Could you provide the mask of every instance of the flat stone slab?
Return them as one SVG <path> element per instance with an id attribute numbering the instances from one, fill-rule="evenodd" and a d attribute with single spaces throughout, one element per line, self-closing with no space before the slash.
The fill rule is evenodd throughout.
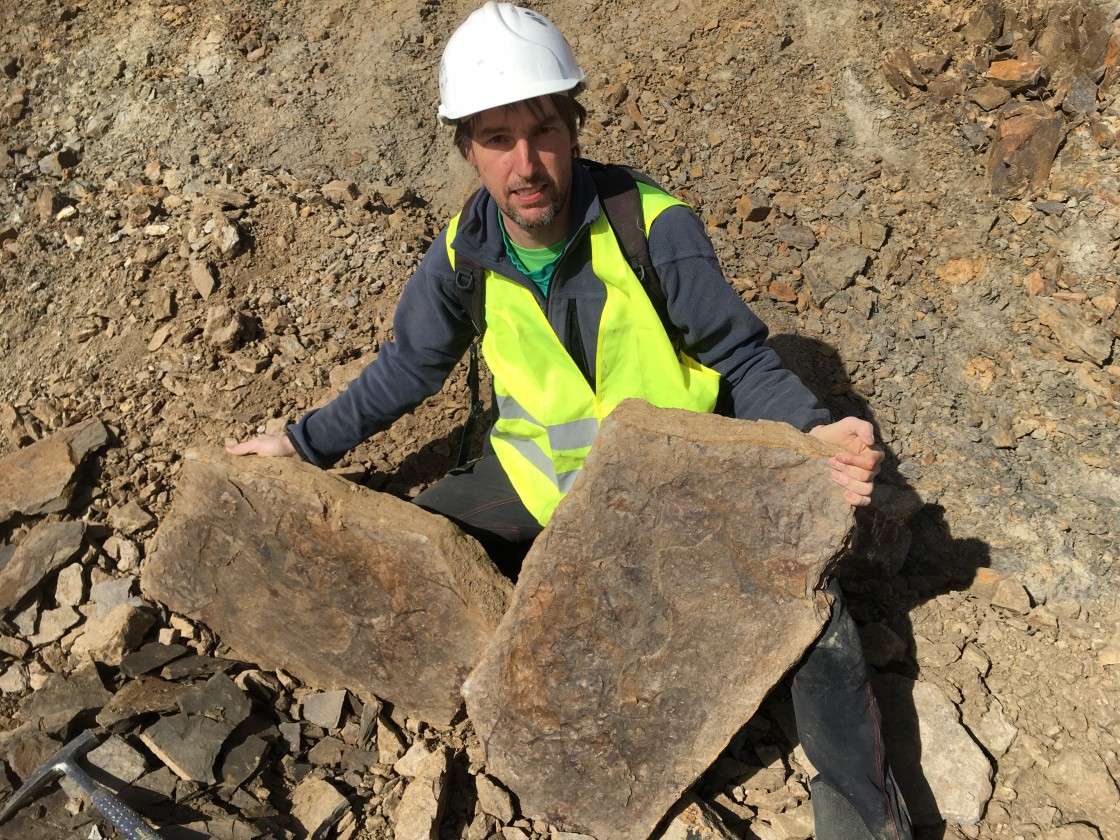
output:
<path id="1" fill-rule="evenodd" d="M 48 576 L 62 567 L 82 549 L 86 524 L 81 521 L 64 521 L 60 522 L 39 522 L 21 541 L 8 561 L 0 570 L 0 613 L 14 608 Z"/>
<path id="2" fill-rule="evenodd" d="M 948 821 L 963 825 L 975 825 L 980 819 L 993 792 L 991 763 L 959 718 L 959 711 L 938 686 L 931 683 L 916 682 L 895 674 L 875 674 L 873 678 L 874 689 L 883 713 L 884 736 L 901 791 L 915 826 L 932 826 Z"/>
<path id="3" fill-rule="evenodd" d="M 140 718 L 156 713 L 164 714 L 177 710 L 179 698 L 194 689 L 189 683 L 173 682 L 150 676 L 142 676 L 141 678 L 127 681 L 118 692 L 114 694 L 97 715 L 97 723 L 110 730 L 118 730 L 126 728 Z"/>
<path id="4" fill-rule="evenodd" d="M 378 493 L 292 459 L 230 456 L 215 452 L 190 454 L 183 467 L 172 507 L 156 534 L 140 580 L 143 594 L 211 628 L 242 658 L 268 669 L 283 668 L 309 685 L 387 699 L 418 719 L 446 725 L 461 705 L 460 685 L 481 655 L 506 606 L 513 585 L 498 572 L 479 544 L 445 519 L 389 495 Z"/>
<path id="5" fill-rule="evenodd" d="M 15 514 L 34 515 L 62 511 L 68 506 L 72 495 L 76 470 L 86 455 L 108 442 L 108 429 L 98 420 L 87 420 L 23 448 L 0 460 L 0 523 Z"/>
<path id="6" fill-rule="evenodd" d="M 602 840 L 645 840 L 674 803 L 724 749 L 773 686 L 795 664 L 823 627 L 829 608 L 820 589 L 825 573 L 844 547 L 854 517 L 829 473 L 830 447 L 781 423 L 739 421 L 626 401 L 606 419 L 581 475 L 526 559 L 509 611 L 463 690 L 469 714 L 484 746 L 488 770 L 517 796 L 525 815 Z"/>
<path id="7" fill-rule="evenodd" d="M 43 685 L 25 697 L 20 704 L 20 714 L 23 719 L 37 724 L 44 732 L 53 735 L 62 735 L 74 720 L 85 712 L 101 709 L 113 697 L 105 687 L 95 667 L 87 664 L 70 674 L 54 673 L 48 675 Z"/>
<path id="8" fill-rule="evenodd" d="M 162 718 L 139 734 L 140 740 L 162 761 L 182 779 L 212 785 L 217 781 L 213 771 L 215 762 L 226 740 L 234 730 L 234 725 L 199 715 L 181 714 Z"/>

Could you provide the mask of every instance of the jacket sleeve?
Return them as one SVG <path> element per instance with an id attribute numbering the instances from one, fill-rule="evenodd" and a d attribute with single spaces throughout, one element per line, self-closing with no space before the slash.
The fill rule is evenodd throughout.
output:
<path id="1" fill-rule="evenodd" d="M 469 345 L 474 332 L 454 290 L 454 275 L 447 255 L 444 232 L 437 237 L 403 291 L 394 316 L 394 340 L 382 345 L 378 355 L 344 391 L 322 408 L 310 411 L 287 429 L 288 437 L 305 459 L 319 466 L 330 466 L 351 449 L 388 426 L 439 390 Z"/>
<path id="2" fill-rule="evenodd" d="M 776 352 L 765 344 L 769 332 L 765 324 L 745 304 L 724 277 L 713 248 L 698 216 L 686 207 L 674 206 L 663 211 L 652 224 L 649 240 L 650 255 L 666 296 L 669 319 L 682 331 L 682 349 L 721 376 L 730 393 L 734 417 L 751 420 L 766 419 L 788 423 L 803 431 L 832 420 L 831 415 L 794 373 L 784 367 Z"/>

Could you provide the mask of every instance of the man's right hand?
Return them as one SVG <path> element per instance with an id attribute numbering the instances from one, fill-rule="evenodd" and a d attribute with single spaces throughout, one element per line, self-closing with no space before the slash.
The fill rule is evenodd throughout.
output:
<path id="1" fill-rule="evenodd" d="M 250 440 L 227 446 L 227 452 L 236 456 L 251 454 L 268 457 L 288 457 L 299 458 L 299 454 L 291 442 L 286 436 L 270 435 L 260 435 Z"/>

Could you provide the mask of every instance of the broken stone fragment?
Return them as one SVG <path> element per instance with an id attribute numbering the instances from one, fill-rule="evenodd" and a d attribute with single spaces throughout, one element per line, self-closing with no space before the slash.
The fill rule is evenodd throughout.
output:
<path id="1" fill-rule="evenodd" d="M 141 601 L 130 593 L 136 581 L 134 578 L 110 578 L 93 586 L 90 591 L 90 600 L 97 606 L 96 615 L 103 616 L 118 606 L 128 603 L 138 606 L 142 605 Z"/>
<path id="2" fill-rule="evenodd" d="M 62 197 L 54 190 L 49 187 L 44 187 L 36 200 L 35 207 L 41 221 L 46 222 L 51 220 L 62 207 Z"/>
<path id="3" fill-rule="evenodd" d="M 991 111 L 1005 104 L 1010 98 L 1010 94 L 1006 88 L 992 84 L 986 84 L 969 92 L 969 98 L 985 111 Z"/>
<path id="4" fill-rule="evenodd" d="M 242 741 L 229 747 L 221 763 L 218 775 L 219 781 L 224 787 L 231 788 L 239 787 L 253 775 L 260 766 L 268 749 L 268 741 L 257 735 L 251 734 Z"/>
<path id="5" fill-rule="evenodd" d="M 53 673 L 48 675 L 43 685 L 25 698 L 20 705 L 20 715 L 29 722 L 37 723 L 42 730 L 50 734 L 62 734 L 76 717 L 86 712 L 101 709 L 112 696 L 103 684 L 95 666 L 88 663 L 69 674 Z"/>
<path id="6" fill-rule="evenodd" d="M 327 836 L 330 831 L 349 810 L 349 802 L 331 783 L 321 779 L 309 777 L 298 785 L 292 795 L 292 816 L 297 825 L 295 836 L 301 840 L 314 840 Z"/>
<path id="7" fill-rule="evenodd" d="M 479 773 L 475 778 L 475 782 L 478 804 L 484 813 L 491 815 L 504 824 L 511 823 L 516 815 L 512 794 L 484 773 Z"/>
<path id="8" fill-rule="evenodd" d="M 17 777 L 25 781 L 37 770 L 63 745 L 42 731 L 33 723 L 26 723 L 0 736 L 0 755 Z"/>
<path id="9" fill-rule="evenodd" d="M 88 454 L 105 445 L 108 440 L 108 430 L 99 420 L 88 420 L 21 449 L 0 460 L 0 522 L 6 521 L 14 513 L 30 515 L 62 511 L 70 504 L 76 470 Z"/>
<path id="10" fill-rule="evenodd" d="M 1071 816 L 1078 813 L 1104 813 L 1120 804 L 1120 791 L 1100 753 L 1089 745 L 1068 745 L 1061 751 L 1053 762 L 1042 771 L 1055 787 L 1055 797 L 1063 811 Z"/>
<path id="11" fill-rule="evenodd" d="M 244 209 L 250 206 L 253 200 L 251 196 L 228 187 L 219 185 L 206 188 L 200 194 L 200 198 L 222 209 L 231 209 L 235 210 Z"/>
<path id="12" fill-rule="evenodd" d="M 39 159 L 38 168 L 41 173 L 52 177 L 61 178 L 66 175 L 66 170 L 78 164 L 78 157 L 73 151 L 64 149 L 60 151 L 48 154 Z"/>
<path id="13" fill-rule="evenodd" d="M 990 755 L 997 760 L 1005 754 L 1015 739 L 1019 730 L 1009 721 L 1004 713 L 1002 704 L 994 697 L 989 700 L 990 705 L 988 711 L 981 716 L 977 725 L 971 730 L 979 742 Z"/>
<path id="14" fill-rule="evenodd" d="M 1041 189 L 1047 182 L 1052 164 L 1062 137 L 1063 117 L 1042 102 L 1032 102 L 1012 109 L 1004 114 L 998 125 L 996 136 L 989 150 L 987 163 L 993 194 L 1003 197 L 1018 195 L 1027 189 Z"/>
<path id="15" fill-rule="evenodd" d="M 803 250 L 809 250 L 816 246 L 817 240 L 812 228 L 802 225 L 787 225 L 778 227 L 776 234 L 778 240 Z"/>
<path id="16" fill-rule="evenodd" d="M 451 750 L 446 747 L 440 747 L 421 762 L 414 777 L 408 783 L 402 795 L 397 811 L 394 832 L 394 840 L 436 840 L 439 836 L 439 826 L 446 801 L 446 782 L 450 768 Z"/>
<path id="17" fill-rule="evenodd" d="M 83 632 L 74 643 L 71 650 L 72 655 L 115 666 L 119 665 L 124 655 L 138 648 L 148 630 L 155 624 L 156 618 L 148 608 L 123 603 L 105 615 L 91 618 L 83 625 Z"/>
<path id="18" fill-rule="evenodd" d="M 420 764 L 431 754 L 432 750 L 423 740 L 416 740 L 401 758 L 393 764 L 393 771 L 402 776 L 409 778 L 416 777 Z"/>
<path id="19" fill-rule="evenodd" d="M 240 657 L 269 669 L 282 668 L 311 686 L 328 689 L 350 688 L 360 696 L 382 696 L 414 718 L 447 724 L 460 705 L 459 686 L 482 652 L 505 607 L 512 584 L 500 574 L 478 544 L 445 519 L 390 496 L 374 492 L 291 459 L 238 458 L 216 453 L 190 455 L 183 467 L 171 510 L 158 530 L 140 580 L 144 594 L 213 629 Z"/>
<path id="20" fill-rule="evenodd" d="M 927 84 L 927 79 L 908 51 L 900 47 L 888 52 L 884 57 L 882 65 L 888 82 L 902 97 L 908 97 L 911 93 L 913 88 L 925 88 Z"/>
<path id="21" fill-rule="evenodd" d="M 219 214 L 214 219 L 214 226 L 211 232 L 211 239 L 221 255 L 226 256 L 232 255 L 240 249 L 241 243 L 240 232 L 236 224 Z"/>
<path id="22" fill-rule="evenodd" d="M 986 76 L 994 83 L 1007 88 L 1012 92 L 1017 92 L 1034 86 L 1039 82 L 1042 69 L 1041 62 L 1029 58 L 1025 59 L 1006 59 L 992 62 Z"/>
<path id="23" fill-rule="evenodd" d="M 238 662 L 231 660 L 199 654 L 195 654 L 174 659 L 162 668 L 161 675 L 164 679 L 175 680 L 194 678 L 204 676 L 209 677 L 218 672 L 225 672 L 239 666 Z"/>
<path id="24" fill-rule="evenodd" d="M 770 214 L 771 206 L 769 199 L 762 193 L 754 192 L 742 196 L 736 203 L 736 215 L 748 221 L 763 221 Z"/>
<path id="25" fill-rule="evenodd" d="M 901 792 L 916 826 L 934 825 L 946 820 L 965 825 L 977 824 L 993 791 L 990 761 L 960 721 L 958 711 L 937 686 L 891 674 L 872 675 L 875 691 L 883 713 L 884 735 Z M 931 744 L 939 745 L 937 749 L 928 749 Z"/>
<path id="26" fill-rule="evenodd" d="M 1079 74 L 1075 79 L 1062 100 L 1061 106 L 1063 113 L 1070 117 L 1083 116 L 1096 112 L 1098 85 L 1088 74 Z"/>
<path id="27" fill-rule="evenodd" d="M 323 186 L 321 191 L 325 199 L 330 202 L 336 204 L 340 204 L 352 201 L 359 197 L 359 191 L 357 187 L 353 182 L 342 180 L 332 180 Z"/>
<path id="28" fill-rule="evenodd" d="M 345 689 L 327 692 L 320 692 L 308 695 L 301 700 L 301 709 L 303 720 L 326 729 L 335 729 L 340 726 L 344 709 L 347 701 L 347 693 Z"/>
<path id="29" fill-rule="evenodd" d="M 43 522 L 35 526 L 16 547 L 10 558 L 0 570 L 0 611 L 10 610 L 15 607 L 47 577 L 70 561 L 82 548 L 86 524 L 80 520 L 59 522 Z"/>
<path id="30" fill-rule="evenodd" d="M 225 742 L 235 727 L 231 724 L 200 715 L 180 714 L 161 718 L 138 735 L 151 751 L 182 779 L 207 784 L 214 784 L 217 780 L 214 774 L 214 764 Z"/>
<path id="31" fill-rule="evenodd" d="M 92 767 L 111 777 L 120 786 L 131 784 L 148 771 L 147 761 L 142 754 L 117 735 L 113 735 L 88 753 L 85 760 Z"/>
<path id="32" fill-rule="evenodd" d="M 139 718 L 155 713 L 163 714 L 175 711 L 178 707 L 179 696 L 191 690 L 190 684 L 173 682 L 150 676 L 145 676 L 138 679 L 128 681 L 114 694 L 97 715 L 97 723 L 109 730 L 123 729 Z"/>
<path id="33" fill-rule="evenodd" d="M 216 289 L 217 281 L 213 267 L 209 263 L 202 261 L 193 261 L 190 266 L 190 280 L 193 287 L 199 294 L 203 300 L 207 300 Z"/>
<path id="34" fill-rule="evenodd" d="M 229 351 L 237 349 L 242 343 L 245 330 L 245 324 L 240 314 L 229 307 L 224 305 L 219 305 L 212 308 L 208 313 L 207 318 L 203 331 L 203 336 L 206 341 L 217 348 Z"/>
<path id="35" fill-rule="evenodd" d="M 40 613 L 37 631 L 28 638 L 34 647 L 39 647 L 62 639 L 66 632 L 80 623 L 82 616 L 77 610 L 69 606 L 61 606 L 53 609 L 45 609 Z"/>
<path id="36" fill-rule="evenodd" d="M 823 307 L 835 294 L 852 285 L 856 276 L 865 273 L 870 257 L 869 251 L 855 246 L 841 246 L 830 250 L 817 252 L 804 264 L 803 273 L 816 302 Z"/>
<path id="37" fill-rule="evenodd" d="M 1066 358 L 1072 361 L 1088 361 L 1102 366 L 1106 360 L 1111 357 L 1114 338 L 1110 329 L 1100 323 L 1099 315 L 1093 311 L 1068 302 L 1048 297 L 1035 297 L 1029 301 L 1039 320 L 1052 331 Z"/>
<path id="38" fill-rule="evenodd" d="M 251 710 L 251 703 L 247 695 L 225 673 L 219 672 L 213 676 L 201 687 L 182 694 L 178 701 L 179 708 L 185 714 L 200 714 L 236 726 L 248 718 Z"/>
<path id="39" fill-rule="evenodd" d="M 625 401 L 605 420 L 583 471 L 528 555 L 510 609 L 464 689 L 468 712 L 484 747 L 488 770 L 517 796 L 524 815 L 605 840 L 644 840 L 677 799 L 715 759 L 777 681 L 792 667 L 819 632 L 829 610 L 817 588 L 843 548 L 852 524 L 852 511 L 829 478 L 832 449 L 782 423 L 753 423 L 681 411 L 655 409 L 639 401 Z"/>
<path id="40" fill-rule="evenodd" d="M 397 727 L 384 715 L 378 715 L 376 725 L 376 734 L 375 738 L 378 755 L 378 763 L 391 766 L 395 764 L 405 753 L 408 748 L 407 740 Z"/>
<path id="41" fill-rule="evenodd" d="M 126 676 L 134 678 L 157 669 L 179 657 L 187 654 L 188 650 L 185 646 L 178 644 L 165 644 L 157 642 L 153 642 L 143 646 L 136 651 L 125 655 L 120 662 L 120 670 Z"/>

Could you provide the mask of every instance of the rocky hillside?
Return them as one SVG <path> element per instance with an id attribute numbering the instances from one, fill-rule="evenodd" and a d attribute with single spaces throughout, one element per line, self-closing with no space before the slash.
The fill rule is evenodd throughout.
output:
<path id="1" fill-rule="evenodd" d="M 856 3 L 655 0 L 645 5 L 592 0 L 533 3 L 566 30 L 590 80 L 583 154 L 639 167 L 698 208 L 734 287 L 772 327 L 774 347 L 836 411 L 873 418 L 892 457 L 877 511 L 867 518 L 849 586 L 873 664 L 939 688 L 983 750 L 995 784 L 967 826 L 925 828 L 977 837 L 1118 836 L 1117 583 L 1120 416 L 1118 245 L 1120 241 L 1120 42 L 1116 2 Z M 2 729 L 43 728 L 27 698 L 78 667 L 70 652 L 97 584 L 135 578 L 153 528 L 168 512 L 185 449 L 277 430 L 335 392 L 392 334 L 392 309 L 409 272 L 473 183 L 435 119 L 437 61 L 446 38 L 476 4 L 462 0 L 314 4 L 300 0 L 170 3 L 25 1 L 0 7 L 0 457 L 85 420 L 105 422 L 110 440 L 86 461 L 74 501 L 46 517 L 89 524 L 65 599 L 54 576 L 4 619 Z M 437 397 L 351 454 L 344 475 L 405 497 L 440 475 L 453 457 L 469 398 L 460 372 Z M 805 828 L 761 815 L 805 813 L 804 776 L 783 730 L 780 703 L 750 734 L 751 762 L 786 771 L 762 805 L 739 784 L 707 786 L 741 808 L 742 831 L 783 840 Z M 283 803 L 299 778 L 329 778 L 354 804 L 348 832 L 375 838 L 392 822 L 401 786 L 388 768 L 374 785 L 297 750 L 278 771 L 272 801 Z M 292 826 L 238 798 L 196 785 L 171 798 L 216 802 L 258 833 Z M 474 821 L 461 802 L 464 837 L 540 835 L 548 828 L 509 812 Z M 17 516 L 0 524 L 0 558 L 5 564 L 41 517 Z M 67 597 L 77 616 L 54 636 L 39 626 Z M 3 759 L 13 786 L 30 765 L 8 736 Z M 179 636 L 211 654 L 216 640 L 183 624 Z M 132 675 L 102 666 L 103 690 L 115 690 Z M 269 679 L 269 700 L 309 690 Z M 396 728 L 406 746 L 420 734 L 403 719 Z"/>

